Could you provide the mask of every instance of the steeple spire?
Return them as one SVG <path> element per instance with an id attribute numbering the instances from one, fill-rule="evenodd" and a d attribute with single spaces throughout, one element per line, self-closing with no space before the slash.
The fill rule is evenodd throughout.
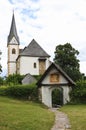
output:
<path id="1" fill-rule="evenodd" d="M 9 43 L 12 39 L 14 37 L 15 37 L 19 45 L 19 38 L 17 34 L 16 23 L 15 23 L 14 10 L 13 13 L 11 25 L 10 32 L 8 38 L 8 45 Z"/>

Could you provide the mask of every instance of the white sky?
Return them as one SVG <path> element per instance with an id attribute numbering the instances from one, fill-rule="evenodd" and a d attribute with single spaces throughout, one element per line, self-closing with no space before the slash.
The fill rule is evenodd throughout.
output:
<path id="1" fill-rule="evenodd" d="M 14 11 L 16 23 L 18 35 L 20 39 L 21 48 L 28 45 L 31 41 L 34 38 L 43 48 L 50 56 L 51 54 L 51 61 L 54 57 L 54 55 L 55 47 L 60 44 L 64 44 L 68 42 L 76 49 L 80 52 L 79 57 L 78 57 L 80 61 L 80 68 L 81 72 L 86 74 L 86 48 L 86 0 L 0 0 L 0 50 L 2 51 L 1 60 L 1 64 L 3 67 L 3 75 L 5 75 L 7 70 L 7 37 L 9 33 L 11 24 L 13 10 L 14 8 Z"/>

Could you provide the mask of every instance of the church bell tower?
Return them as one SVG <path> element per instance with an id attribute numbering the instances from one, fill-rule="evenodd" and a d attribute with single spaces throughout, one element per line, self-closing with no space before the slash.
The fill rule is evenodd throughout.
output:
<path id="1" fill-rule="evenodd" d="M 13 13 L 11 25 L 10 31 L 8 37 L 7 43 L 8 53 L 8 60 L 7 64 L 8 70 L 8 76 L 11 74 L 16 74 L 16 60 L 19 54 L 19 46 L 20 42 L 19 44 L 19 38 L 17 32 L 15 20 L 14 13 Z"/>

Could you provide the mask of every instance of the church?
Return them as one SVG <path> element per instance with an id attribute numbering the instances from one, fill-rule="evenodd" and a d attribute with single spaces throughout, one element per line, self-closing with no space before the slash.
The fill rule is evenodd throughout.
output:
<path id="1" fill-rule="evenodd" d="M 20 44 L 19 37 L 18 37 L 16 25 L 14 13 L 13 13 L 11 25 L 10 30 L 7 41 L 8 55 L 8 59 L 7 64 L 8 70 L 7 68 L 8 72 L 7 75 L 10 76 L 8 75 L 14 74 L 27 75 L 25 74 L 30 73 L 32 75 L 42 75 L 49 66 L 50 64 L 50 59 L 49 61 L 50 55 L 48 54 L 47 53 L 33 38 L 32 40 L 24 49 L 20 49 Z"/>
<path id="2" fill-rule="evenodd" d="M 59 93 L 58 101 L 57 104 L 60 103 L 60 105 L 63 104 L 65 104 L 70 101 L 69 93 L 74 85 L 75 85 L 74 81 L 64 72 L 60 66 L 54 63 L 51 63 L 49 57 L 50 59 L 50 55 L 45 52 L 45 51 L 34 39 L 23 49 L 21 49 L 19 48 L 20 44 L 19 38 L 17 32 L 15 20 L 14 13 L 13 13 L 11 25 L 10 31 L 8 37 L 7 43 L 8 53 L 8 60 L 7 64 L 8 68 L 8 76 L 14 74 L 26 75 L 22 82 L 24 84 L 28 83 L 32 83 L 34 80 L 32 77 L 32 75 L 42 75 L 42 76 L 38 82 L 37 81 L 37 85 L 39 90 L 39 95 L 40 101 L 46 105 L 46 106 L 51 107 L 53 106 L 53 90 L 54 90 L 58 89 Z M 29 79 L 28 77 L 29 75 Z"/>

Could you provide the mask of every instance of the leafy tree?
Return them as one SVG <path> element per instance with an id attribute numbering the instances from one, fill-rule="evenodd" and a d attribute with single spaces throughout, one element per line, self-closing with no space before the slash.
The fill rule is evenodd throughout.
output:
<path id="1" fill-rule="evenodd" d="M 78 54 L 79 56 L 79 51 L 73 48 L 70 43 L 65 43 L 67 44 L 61 45 L 56 46 L 55 53 L 54 51 L 55 55 L 54 62 L 60 65 L 65 72 L 75 81 L 81 79 L 81 74 L 79 70 L 79 60 L 77 58 Z"/>
<path id="2" fill-rule="evenodd" d="M 0 63 L 0 74 L 2 71 L 2 67 Z M 0 56 L 2 54 L 1 50 L 0 52 Z M 0 59 L 1 61 L 1 57 Z"/>
<path id="3" fill-rule="evenodd" d="M 10 76 L 6 77 L 6 83 L 10 85 L 15 84 L 13 85 L 21 84 L 21 82 L 24 76 L 18 74 L 14 74 L 12 75 L 8 75 Z"/>
<path id="4" fill-rule="evenodd" d="M 85 103 L 86 105 L 86 80 L 80 80 L 76 82 L 76 85 L 72 91 L 70 92 L 71 102 L 80 103 Z"/>

